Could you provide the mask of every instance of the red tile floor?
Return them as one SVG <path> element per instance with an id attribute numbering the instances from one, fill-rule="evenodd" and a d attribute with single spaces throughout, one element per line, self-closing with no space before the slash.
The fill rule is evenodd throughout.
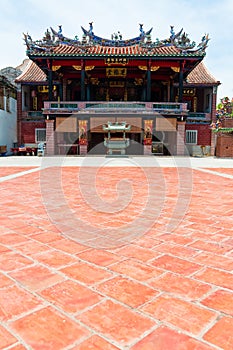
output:
<path id="1" fill-rule="evenodd" d="M 233 169 L 228 169 L 148 168 L 136 167 L 69 167 L 40 169 L 8 167 L 0 169 L 1 188 L 0 233 L 0 349 L 103 350 L 123 349 L 142 350 L 182 350 L 233 349 Z"/>

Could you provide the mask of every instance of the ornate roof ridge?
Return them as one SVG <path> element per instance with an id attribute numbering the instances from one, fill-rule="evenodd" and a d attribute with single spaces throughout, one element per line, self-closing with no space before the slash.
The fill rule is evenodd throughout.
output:
<path id="1" fill-rule="evenodd" d="M 152 28 L 145 32 L 143 28 L 143 24 L 140 24 L 140 33 L 138 36 L 131 39 L 123 40 L 119 31 L 117 33 L 112 34 L 111 39 L 107 39 L 94 35 L 92 22 L 91 21 L 89 30 L 87 30 L 82 27 L 83 35 L 81 42 L 77 36 L 73 39 L 71 39 L 63 35 L 62 26 L 59 24 L 59 30 L 55 31 L 52 27 L 46 30 L 44 37 L 40 40 L 32 40 L 32 37 L 28 34 L 24 34 L 24 38 L 27 49 L 27 54 L 29 55 L 35 53 L 37 54 L 42 53 L 48 54 L 54 52 L 58 46 L 65 45 L 77 48 L 83 53 L 87 52 L 90 48 L 98 46 L 112 48 L 127 48 L 138 46 L 144 49 L 149 53 L 157 48 L 168 47 L 175 47 L 182 54 L 195 54 L 204 55 L 209 40 L 209 35 L 205 34 L 198 45 L 193 41 L 188 38 L 188 34 L 183 31 L 183 28 L 175 34 L 174 26 L 170 26 L 170 35 L 168 38 L 161 40 L 157 38 L 153 43 L 151 37 Z"/>

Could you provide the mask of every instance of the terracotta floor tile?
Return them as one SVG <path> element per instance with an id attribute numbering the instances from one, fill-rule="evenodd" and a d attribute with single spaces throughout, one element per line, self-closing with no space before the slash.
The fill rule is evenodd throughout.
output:
<path id="1" fill-rule="evenodd" d="M 29 350 L 27 348 L 20 344 L 18 344 L 10 348 L 10 350 Z"/>
<path id="2" fill-rule="evenodd" d="M 228 317 L 225 317 L 221 319 L 206 333 L 203 338 L 207 341 L 215 345 L 220 347 L 221 349 L 228 350 L 232 350 L 233 348 L 233 323 L 232 318 Z"/>
<path id="3" fill-rule="evenodd" d="M 27 258 L 20 254 L 16 253 L 12 251 L 13 252 L 4 252 L 0 254 L 0 269 L 4 271 L 11 271 L 25 267 L 30 265 L 33 264 L 33 261 Z"/>
<path id="4" fill-rule="evenodd" d="M 57 284 L 40 292 L 39 294 L 52 303 L 53 303 L 64 310 L 69 313 L 74 313 L 79 312 L 86 308 L 86 307 L 91 306 L 97 303 L 102 300 L 102 297 L 98 294 L 83 286 L 79 284 L 69 280 Z"/>
<path id="5" fill-rule="evenodd" d="M 184 246 L 180 245 L 167 243 L 164 243 L 154 248 L 154 250 L 158 252 L 170 254 L 181 258 L 185 258 L 194 256 L 198 254 L 198 251 L 194 249 Z"/>
<path id="6" fill-rule="evenodd" d="M 0 245 L 0 253 L 6 252 L 10 252 L 11 250 L 5 246 L 1 244 Z"/>
<path id="7" fill-rule="evenodd" d="M 132 259 L 126 259 L 128 260 L 120 261 L 120 262 L 110 266 L 109 269 L 112 269 L 111 270 L 140 281 L 146 281 L 146 280 L 160 276 L 160 275 L 165 272 L 161 269 L 156 269 L 155 267 L 147 265 L 148 264 Z"/>
<path id="8" fill-rule="evenodd" d="M 156 259 L 151 262 L 152 265 L 159 268 L 177 273 L 184 275 L 189 275 L 199 270 L 200 270 L 201 266 L 195 263 L 193 263 L 187 260 L 168 255 L 164 255 Z"/>
<path id="9" fill-rule="evenodd" d="M 73 350 L 118 350 L 119 348 L 111 344 L 102 338 L 96 335 L 93 335 L 93 336 L 89 338 L 80 344 L 71 349 Z"/>
<path id="10" fill-rule="evenodd" d="M 39 306 L 40 305 L 42 305 L 42 302 L 33 295 L 27 292 L 23 289 L 16 286 L 8 286 L 8 287 L 0 290 L 0 319 L 5 320 L 7 321 L 13 317 L 18 316 L 21 314 Z"/>
<path id="11" fill-rule="evenodd" d="M 90 248 L 87 247 L 76 242 L 72 240 L 66 239 L 60 239 L 60 240 L 53 242 L 53 241 L 48 244 L 52 247 L 68 253 L 73 254 L 77 254 Z"/>
<path id="12" fill-rule="evenodd" d="M 71 266 L 64 268 L 60 270 L 62 272 L 71 278 L 72 278 L 78 281 L 86 284 L 89 285 L 99 282 L 102 280 L 108 279 L 112 277 L 112 274 L 102 269 L 85 263 L 80 261 L 81 262 L 76 263 Z"/>
<path id="13" fill-rule="evenodd" d="M 37 254 L 33 255 L 33 259 L 34 259 L 44 264 L 54 268 L 60 268 L 64 266 L 69 265 L 73 263 L 77 262 L 77 258 L 71 256 L 63 252 L 52 250 L 39 254 Z"/>
<path id="14" fill-rule="evenodd" d="M 119 304 L 114 303 L 109 300 L 107 300 L 88 311 L 81 314 L 80 319 L 83 323 L 94 329 L 96 331 L 101 333 L 105 337 L 119 344 L 118 346 L 124 347 L 132 342 L 135 338 L 139 337 L 156 324 L 149 319 L 128 309 Z"/>
<path id="15" fill-rule="evenodd" d="M 189 298 L 193 300 L 201 298 L 204 295 L 211 290 L 211 286 L 208 285 L 183 276 L 169 272 L 155 279 L 150 280 L 148 283 L 156 289 L 162 292 L 168 292 L 173 295 L 177 295 L 181 296 L 185 298 Z"/>
<path id="16" fill-rule="evenodd" d="M 185 331 L 187 331 L 197 335 L 204 330 L 207 325 L 217 317 L 217 316 L 214 312 L 207 310 L 189 302 L 184 301 L 180 299 L 177 299 L 167 295 L 162 295 L 155 299 L 151 302 L 142 307 L 141 310 L 149 314 L 158 320 L 167 322 Z"/>
<path id="17" fill-rule="evenodd" d="M 43 232 L 45 233 L 41 233 L 34 235 L 32 235 L 29 237 L 39 242 L 43 243 L 47 243 L 55 241 L 58 241 L 62 239 L 63 237 L 62 238 L 61 234 L 52 232 Z"/>
<path id="18" fill-rule="evenodd" d="M 220 287 L 227 288 L 231 290 L 233 290 L 233 275 L 230 273 L 219 270 L 214 269 L 210 268 L 206 268 L 205 270 L 198 273 L 193 276 L 196 279 L 198 279 L 215 285 Z"/>
<path id="19" fill-rule="evenodd" d="M 209 242 L 207 242 L 202 240 L 198 240 L 188 246 L 197 249 L 206 251 L 213 252 L 220 255 L 223 254 L 224 254 L 232 249 L 232 247 L 228 246 L 224 246 L 220 244 Z"/>
<path id="20" fill-rule="evenodd" d="M 167 327 L 161 326 L 141 340 L 136 345 L 131 348 L 131 350 L 210 350 L 213 348 L 209 346 L 184 334 L 175 331 Z"/>
<path id="21" fill-rule="evenodd" d="M 28 267 L 16 272 L 12 272 L 10 275 L 12 277 L 32 291 L 35 291 L 47 288 L 50 286 L 55 284 L 63 280 L 63 277 L 50 271 L 50 270 L 42 266 L 37 265 L 37 266 Z"/>
<path id="22" fill-rule="evenodd" d="M 106 295 L 130 306 L 135 308 L 145 303 L 158 294 L 156 291 L 142 284 L 125 278 L 120 277 L 116 277 L 112 279 L 101 284 L 96 287 L 97 290 Z"/>
<path id="23" fill-rule="evenodd" d="M 0 348 L 3 349 L 8 347 L 16 343 L 17 343 L 18 340 L 2 326 L 0 324 Z"/>
<path id="24" fill-rule="evenodd" d="M 14 280 L 13 282 L 11 279 L 4 275 L 0 272 L 0 288 L 3 288 L 9 285 L 14 284 Z"/>
<path id="25" fill-rule="evenodd" d="M 217 290 L 206 298 L 207 299 L 202 300 L 202 304 L 214 309 L 230 315 L 233 316 L 233 291 L 231 292 L 230 292 L 223 290 Z"/>
<path id="26" fill-rule="evenodd" d="M 44 349 L 49 350 L 59 350 L 69 346 L 75 342 L 75 341 L 80 340 L 88 335 L 89 333 L 85 328 L 79 325 L 70 319 L 59 313 L 55 310 L 50 307 L 47 307 L 24 317 L 15 321 L 10 324 L 10 327 L 21 336 L 26 343 L 33 349 L 38 350 Z"/>
<path id="27" fill-rule="evenodd" d="M 89 262 L 91 262 L 97 265 L 103 266 L 107 266 L 112 264 L 122 259 L 117 255 L 107 251 L 95 249 L 92 249 L 81 253 L 80 253 L 77 255 L 80 259 L 85 260 Z"/>
<path id="28" fill-rule="evenodd" d="M 51 248 L 45 245 L 38 242 L 31 240 L 29 240 L 25 243 L 20 244 L 13 248 L 24 255 L 31 256 L 34 254 L 36 254 L 44 252 L 50 250 Z"/>
<path id="29" fill-rule="evenodd" d="M 203 252 L 192 258 L 192 260 L 203 265 L 207 265 L 208 266 L 217 268 L 229 271 L 233 270 L 233 259 L 229 257 L 215 254 L 211 253 Z"/>
<path id="30" fill-rule="evenodd" d="M 118 251 L 114 252 L 120 256 L 132 258 L 134 258 L 137 260 L 144 262 L 146 262 L 156 257 L 161 254 L 158 254 L 157 252 L 144 248 L 139 247 L 135 245 L 128 245 L 124 247 L 117 250 Z"/>
<path id="31" fill-rule="evenodd" d="M 22 235 L 11 233 L 7 233 L 9 234 L 0 235 L 0 242 L 3 244 L 7 245 L 11 245 L 13 246 L 20 243 L 25 243 L 29 240 Z"/>

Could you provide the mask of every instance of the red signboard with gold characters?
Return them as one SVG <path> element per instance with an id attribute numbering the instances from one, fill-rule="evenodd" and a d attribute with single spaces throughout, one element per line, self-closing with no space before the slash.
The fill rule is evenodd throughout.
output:
<path id="1" fill-rule="evenodd" d="M 145 120 L 144 123 L 144 145 L 151 145 L 152 143 L 152 134 L 153 124 L 153 120 Z"/>

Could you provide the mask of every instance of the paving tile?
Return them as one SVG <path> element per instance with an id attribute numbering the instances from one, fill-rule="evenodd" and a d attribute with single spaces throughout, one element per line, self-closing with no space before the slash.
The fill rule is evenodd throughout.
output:
<path id="1" fill-rule="evenodd" d="M 52 232 L 46 232 L 33 235 L 32 235 L 29 237 L 37 241 L 42 243 L 46 243 L 54 241 L 61 240 L 62 238 L 62 236 L 58 233 Z"/>
<path id="2" fill-rule="evenodd" d="M 167 322 L 183 330 L 191 333 L 197 335 L 204 330 L 207 325 L 217 317 L 217 316 L 214 312 L 207 310 L 189 302 L 166 295 L 162 295 L 152 301 L 144 306 L 140 309 L 152 316 L 156 319 L 162 321 Z"/>
<path id="3" fill-rule="evenodd" d="M 68 253 L 73 254 L 77 254 L 81 252 L 89 249 L 89 248 L 72 240 L 68 239 L 61 239 L 54 242 L 53 241 L 48 244 L 52 247 Z"/>
<path id="4" fill-rule="evenodd" d="M 11 271 L 19 269 L 30 265 L 33 264 L 33 261 L 25 257 L 24 256 L 13 251 L 9 252 L 4 252 L 0 254 L 0 269 L 4 271 Z"/>
<path id="5" fill-rule="evenodd" d="M 208 296 L 208 297 L 201 301 L 202 304 L 216 310 L 220 311 L 229 315 L 233 316 L 233 291 L 229 292 L 224 290 L 218 290 L 216 291 Z"/>
<path id="6" fill-rule="evenodd" d="M 152 265 L 162 269 L 167 270 L 184 275 L 189 275 L 199 270 L 200 270 L 201 266 L 197 264 L 184 259 L 180 259 L 180 258 L 169 255 L 164 255 L 156 259 L 151 262 Z"/>
<path id="7" fill-rule="evenodd" d="M 142 284 L 125 278 L 120 277 L 116 277 L 99 285 L 95 288 L 105 295 L 106 295 L 128 305 L 135 308 L 145 303 L 158 294 L 155 290 L 146 286 Z"/>
<path id="8" fill-rule="evenodd" d="M 88 307 L 98 303 L 102 300 L 102 297 L 97 293 L 79 284 L 69 280 L 66 280 L 42 291 L 39 294 L 52 303 L 64 310 L 68 313 L 76 313 L 81 311 Z"/>
<path id="9" fill-rule="evenodd" d="M 24 255 L 28 256 L 32 256 L 35 254 L 42 253 L 51 249 L 50 247 L 45 244 L 42 244 L 36 241 L 30 240 L 29 240 L 25 243 L 23 243 L 16 246 L 13 248 Z"/>
<path id="10" fill-rule="evenodd" d="M 89 338 L 80 344 L 71 349 L 73 350 L 118 350 L 119 348 L 111 344 L 102 338 L 96 335 L 93 335 L 93 336 Z"/>
<path id="11" fill-rule="evenodd" d="M 94 264 L 102 266 L 107 266 L 112 264 L 122 259 L 122 258 L 117 255 L 107 251 L 95 249 L 91 249 L 91 250 L 86 251 L 78 254 L 78 257 L 83 260 L 94 263 Z"/>
<path id="12" fill-rule="evenodd" d="M 107 300 L 88 311 L 81 314 L 80 319 L 83 323 L 94 329 L 95 331 L 99 332 L 112 341 L 116 342 L 116 345 L 123 347 L 133 342 L 137 338 L 141 336 L 155 325 L 155 322 L 119 304 L 113 302 L 109 300 Z"/>
<path id="13" fill-rule="evenodd" d="M 160 255 L 160 254 L 154 251 L 144 248 L 142 248 L 132 244 L 133 245 L 128 245 L 122 248 L 118 249 L 115 253 L 121 256 L 126 257 L 134 258 L 137 260 L 144 262 L 146 262 Z"/>
<path id="14" fill-rule="evenodd" d="M 199 282 L 189 278 L 169 272 L 149 281 L 148 284 L 152 286 L 158 290 L 162 292 L 167 292 L 173 295 L 181 296 L 185 298 L 189 298 L 193 300 L 199 299 L 211 290 L 211 286 L 207 284 Z"/>
<path id="15" fill-rule="evenodd" d="M 223 317 L 205 334 L 203 338 L 207 341 L 217 346 L 222 349 L 227 350 L 232 350 L 233 348 L 233 323 L 232 318 L 228 317 Z"/>
<path id="16" fill-rule="evenodd" d="M 197 279 L 204 281 L 208 283 L 211 283 L 215 285 L 223 288 L 227 288 L 231 290 L 233 289 L 233 276 L 231 273 L 215 269 L 211 268 L 206 268 L 205 270 L 195 274 L 194 278 Z"/>
<path id="17" fill-rule="evenodd" d="M 162 253 L 169 254 L 182 258 L 185 258 L 194 256 L 198 254 L 198 251 L 189 247 L 188 247 L 181 245 L 174 244 L 168 243 L 164 243 L 154 248 L 154 250 Z"/>
<path id="18" fill-rule="evenodd" d="M 213 253 L 203 252 L 192 258 L 193 261 L 201 264 L 204 265 L 221 269 L 229 271 L 233 270 L 233 259 L 227 256 L 218 255 Z"/>
<path id="19" fill-rule="evenodd" d="M 165 272 L 161 269 L 156 269 L 155 267 L 148 265 L 145 263 L 138 261 L 134 259 L 126 259 L 128 260 L 121 261 L 115 264 L 110 266 L 109 269 L 120 274 L 130 277 L 139 281 L 146 281 L 152 278 L 154 278 L 159 276 Z"/>
<path id="20" fill-rule="evenodd" d="M 39 265 L 36 265 L 31 267 L 25 268 L 19 271 L 10 273 L 10 276 L 17 280 L 17 281 L 21 283 L 30 290 L 33 291 L 44 289 L 61 281 L 64 279 L 63 277 L 50 271 L 50 270 L 44 267 Z"/>
<path id="21" fill-rule="evenodd" d="M 18 340 L 2 326 L 0 324 L 0 348 L 3 349 L 13 345 L 14 344 L 18 342 Z"/>
<path id="22" fill-rule="evenodd" d="M 77 260 L 77 258 L 71 256 L 63 252 L 53 250 L 49 250 L 51 251 L 44 252 L 40 254 L 36 254 L 32 256 L 33 258 L 34 259 L 40 262 L 53 268 L 60 268 L 64 266 L 69 265 L 76 262 Z"/>
<path id="23" fill-rule="evenodd" d="M 228 246 L 224 246 L 220 244 L 209 242 L 201 240 L 198 240 L 188 246 L 191 247 L 192 247 L 197 249 L 206 251 L 213 252 L 220 255 L 226 253 L 232 249 L 232 247 Z"/>
<path id="24" fill-rule="evenodd" d="M 14 281 L 13 281 L 2 273 L 0 271 L 0 288 L 3 288 L 9 285 L 14 284 Z"/>
<path id="25" fill-rule="evenodd" d="M 3 320 L 7 321 L 13 317 L 18 316 L 23 313 L 35 308 L 42 304 L 42 301 L 41 301 L 33 295 L 27 292 L 23 289 L 17 286 L 12 285 L 0 290 L 0 319 Z"/>
<path id="26" fill-rule="evenodd" d="M 32 313 L 22 318 L 15 321 L 10 324 L 11 329 L 18 333 L 22 338 L 32 349 L 39 350 L 43 349 L 50 350 L 59 350 L 72 345 L 75 341 L 80 340 L 88 335 L 89 333 L 85 328 L 79 325 L 70 319 L 59 313 L 51 307 L 48 307 Z"/>
<path id="27" fill-rule="evenodd" d="M 20 344 L 18 344 L 10 348 L 10 350 L 29 350 L 27 348 Z"/>
<path id="28" fill-rule="evenodd" d="M 78 281 L 86 284 L 89 285 L 93 284 L 102 280 L 108 279 L 112 277 L 111 273 L 103 269 L 85 263 L 80 261 L 80 262 L 76 263 L 71 266 L 64 268 L 63 267 L 60 271 L 62 272 L 71 278 L 72 278 Z"/>
<path id="29" fill-rule="evenodd" d="M 13 233 L 7 233 L 9 234 L 0 235 L 0 243 L 7 245 L 13 246 L 20 243 L 24 242 L 25 244 L 29 240 L 22 235 L 17 234 Z"/>
<path id="30" fill-rule="evenodd" d="M 213 348 L 205 344 L 204 343 L 179 332 L 173 330 L 165 326 L 161 326 L 151 333 L 145 337 L 130 349 L 133 350 L 190 350 L 210 350 Z"/>

